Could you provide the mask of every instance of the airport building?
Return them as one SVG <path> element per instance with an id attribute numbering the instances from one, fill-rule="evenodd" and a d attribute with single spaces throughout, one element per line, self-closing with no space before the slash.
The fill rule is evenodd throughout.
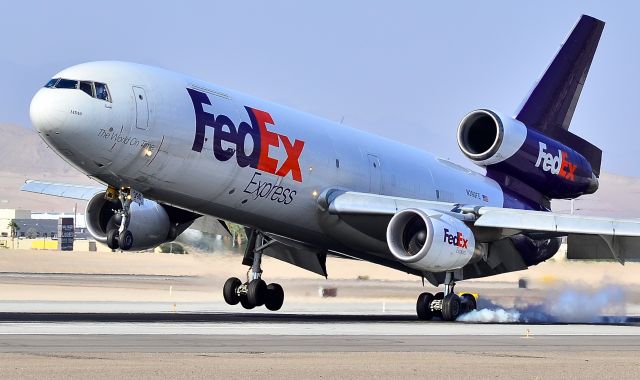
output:
<path id="1" fill-rule="evenodd" d="M 58 226 L 60 218 L 72 218 L 74 222 L 74 240 L 73 249 L 81 251 L 111 251 L 108 247 L 94 240 L 87 230 L 84 214 L 52 213 L 33 212 L 30 210 L 0 209 L 0 247 L 19 249 L 41 249 L 56 250 L 60 248 L 58 232 Z"/>

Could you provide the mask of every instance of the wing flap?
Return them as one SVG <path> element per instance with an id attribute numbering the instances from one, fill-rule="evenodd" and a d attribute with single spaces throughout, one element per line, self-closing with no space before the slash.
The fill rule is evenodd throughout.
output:
<path id="1" fill-rule="evenodd" d="M 595 235 L 571 234 L 567 236 L 567 258 L 581 260 L 610 260 L 614 259 L 622 264 L 628 261 L 640 261 L 640 238 L 625 236 Z"/>

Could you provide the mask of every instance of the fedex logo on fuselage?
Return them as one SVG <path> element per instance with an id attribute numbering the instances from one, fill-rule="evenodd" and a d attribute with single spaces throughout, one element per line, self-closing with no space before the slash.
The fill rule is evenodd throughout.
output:
<path id="1" fill-rule="evenodd" d="M 444 231 L 444 237 L 443 242 L 452 245 L 456 247 L 465 249 L 468 248 L 468 239 L 464 239 L 463 233 L 459 232 L 458 231 L 455 235 L 450 233 L 449 234 L 449 230 L 445 228 Z"/>
<path id="2" fill-rule="evenodd" d="M 541 167 L 543 171 L 550 172 L 555 175 L 557 175 L 571 181 L 575 181 L 575 172 L 577 165 L 568 161 L 568 153 L 558 149 L 558 155 L 554 156 L 550 153 L 545 152 L 547 147 L 545 143 L 539 141 L 539 152 L 535 167 Z"/>
<path id="3" fill-rule="evenodd" d="M 213 150 L 215 158 L 221 161 L 227 161 L 235 155 L 237 163 L 240 167 L 250 167 L 265 172 L 284 177 L 290 173 L 294 181 L 302 182 L 302 176 L 299 161 L 300 156 L 304 147 L 304 141 L 295 139 L 293 143 L 289 137 L 269 130 L 266 125 L 276 125 L 268 112 L 244 106 L 251 123 L 241 122 L 237 127 L 228 116 L 221 114 L 215 115 L 203 109 L 203 105 L 212 105 L 207 94 L 193 89 L 187 88 L 189 94 L 193 104 L 196 118 L 196 130 L 192 150 L 201 153 L 205 140 L 205 130 L 207 126 L 213 128 Z M 270 147 L 279 148 L 281 145 L 286 154 L 286 159 L 281 162 L 270 156 Z M 252 140 L 253 146 L 250 152 L 246 152 L 245 141 L 248 137 Z M 236 148 L 228 147 L 229 143 Z M 224 142 L 227 147 L 222 147 Z"/>

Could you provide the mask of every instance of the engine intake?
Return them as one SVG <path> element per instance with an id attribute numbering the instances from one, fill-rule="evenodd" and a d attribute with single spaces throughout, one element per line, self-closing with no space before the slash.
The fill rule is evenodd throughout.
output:
<path id="1" fill-rule="evenodd" d="M 474 236 L 469 228 L 465 224 L 454 217 L 431 210 L 406 209 L 399 212 L 391 219 L 386 232 L 387 243 L 391 252 L 397 260 L 412 268 L 432 272 L 439 272 L 461 268 L 467 264 L 479 260 L 483 255 L 482 246 L 476 246 Z"/>

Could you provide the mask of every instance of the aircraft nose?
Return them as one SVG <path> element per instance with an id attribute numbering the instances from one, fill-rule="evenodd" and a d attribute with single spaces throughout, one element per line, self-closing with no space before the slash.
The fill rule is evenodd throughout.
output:
<path id="1" fill-rule="evenodd" d="M 66 114 L 63 105 L 58 97 L 53 94 L 51 89 L 43 88 L 38 91 L 33 98 L 30 105 L 30 119 L 32 124 L 39 132 L 47 134 L 51 132 L 59 132 L 60 125 L 63 125 Z"/>

